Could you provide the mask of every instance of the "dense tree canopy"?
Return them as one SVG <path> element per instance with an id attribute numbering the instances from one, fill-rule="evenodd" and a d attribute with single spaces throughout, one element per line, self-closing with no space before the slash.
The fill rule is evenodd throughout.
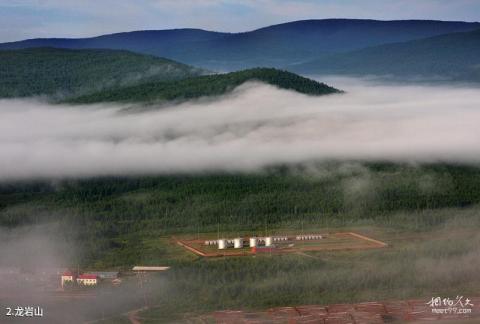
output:
<path id="1" fill-rule="evenodd" d="M 148 81 L 163 81 L 179 79 L 202 74 L 204 71 L 179 63 L 169 60 L 152 56 L 132 53 L 127 51 L 111 50 L 75 50 L 48 48 L 35 48 L 20 50 L 6 50 L 0 51 L 0 97 L 23 97 L 37 95 L 51 95 L 61 97 L 89 93 L 109 88 L 130 85 Z"/>
<path id="2" fill-rule="evenodd" d="M 90 264 L 101 261 L 107 264 L 133 264 L 148 255 L 148 249 L 139 248 L 150 238 L 177 233 L 192 233 L 201 232 L 263 231 L 266 225 L 270 228 L 292 227 L 298 228 L 303 224 L 313 224 L 324 227 L 372 222 L 416 229 L 429 228 L 447 221 L 451 215 L 447 214 L 441 216 L 427 214 L 405 215 L 419 211 L 446 208 L 460 208 L 480 203 L 480 171 L 474 167 L 436 165 L 425 167 L 417 167 L 386 165 L 370 165 L 365 168 L 350 171 L 346 174 L 335 167 L 325 170 L 329 176 L 318 177 L 298 170 L 294 173 L 280 168 L 264 174 L 236 175 L 217 174 L 203 175 L 177 175 L 146 177 L 97 178 L 82 180 L 64 180 L 53 183 L 44 181 L 29 183 L 0 184 L 0 226 L 12 228 L 29 224 L 58 223 L 66 226 L 65 236 L 76 237 L 88 253 L 83 262 Z M 146 254 L 132 252 L 140 250 Z"/>
<path id="3" fill-rule="evenodd" d="M 126 102 L 143 102 L 179 100 L 184 100 L 208 96 L 216 96 L 224 94 L 232 90 L 236 87 L 248 81 L 261 81 L 278 87 L 284 89 L 289 89 L 302 93 L 312 95 L 323 95 L 341 92 L 340 91 L 323 83 L 308 79 L 292 73 L 275 69 L 263 68 L 252 69 L 224 74 L 210 75 L 184 79 L 171 82 L 152 82 L 136 85 L 101 91 L 93 94 L 82 96 L 68 100 L 68 102 L 77 103 L 88 103 L 121 101 Z"/>

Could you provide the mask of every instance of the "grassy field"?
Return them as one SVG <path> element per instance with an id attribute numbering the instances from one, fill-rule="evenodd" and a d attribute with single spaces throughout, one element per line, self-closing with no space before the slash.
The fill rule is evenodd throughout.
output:
<path id="1" fill-rule="evenodd" d="M 422 298 L 427 301 L 434 296 L 477 296 L 480 286 L 480 280 L 477 273 L 480 262 L 479 254 L 480 238 L 478 232 L 480 226 L 477 222 L 467 227 L 452 223 L 434 230 L 414 232 L 388 228 L 366 227 L 351 229 L 380 238 L 389 243 L 389 247 L 384 249 L 328 252 L 309 252 L 297 254 L 211 259 L 199 259 L 194 263 L 180 264 L 168 274 L 168 289 L 150 300 L 152 308 L 140 314 L 146 323 L 172 320 L 223 309 L 259 310 L 277 306 L 315 304 L 325 304 Z"/>
<path id="2" fill-rule="evenodd" d="M 160 291 L 149 291 L 148 310 L 138 313 L 144 323 L 153 323 L 177 321 L 218 310 L 262 310 L 272 307 L 317 304 L 353 303 L 357 302 L 414 299 L 423 298 L 427 301 L 434 296 L 477 296 L 480 288 L 480 279 L 477 274 L 480 266 L 480 218 L 471 216 L 479 215 L 480 209 L 472 207 L 463 209 L 444 209 L 423 212 L 438 217 L 445 213 L 451 215 L 452 220 L 428 230 L 413 231 L 384 226 L 365 226 L 330 228 L 330 230 L 345 230 L 357 232 L 382 240 L 389 244 L 388 248 L 350 251 L 324 251 L 277 255 L 260 255 L 248 257 L 200 258 L 165 241 L 161 241 L 172 254 L 185 259 L 163 275 L 166 283 Z M 310 229 L 322 231 L 313 224 L 309 224 Z"/>

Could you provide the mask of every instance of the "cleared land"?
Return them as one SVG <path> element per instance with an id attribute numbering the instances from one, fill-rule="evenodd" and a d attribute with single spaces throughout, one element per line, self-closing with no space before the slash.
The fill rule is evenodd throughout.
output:
<path id="1" fill-rule="evenodd" d="M 339 233 L 327 233 L 321 234 L 322 239 L 306 240 L 296 240 L 296 236 L 287 236 L 289 240 L 282 242 L 276 242 L 270 252 L 273 253 L 291 253 L 313 251 L 357 250 L 387 247 L 386 243 L 382 242 L 354 232 L 341 232 Z M 217 245 L 205 245 L 205 240 L 211 238 L 192 239 L 180 238 L 174 237 L 175 242 L 190 251 L 200 256 L 207 257 L 238 256 L 247 256 L 257 254 L 248 246 L 248 242 L 244 242 L 243 248 L 230 248 L 222 250 L 218 249 Z"/>
<path id="2" fill-rule="evenodd" d="M 426 321 L 449 321 L 454 322 L 465 320 L 479 319 L 480 313 L 480 297 L 472 299 L 473 307 L 466 307 L 472 311 L 467 314 L 435 314 L 425 300 L 419 299 L 415 300 L 359 303 L 355 304 L 335 304 L 326 306 L 320 305 L 309 305 L 293 307 L 284 307 L 272 308 L 265 311 L 256 312 L 236 311 L 231 310 L 214 312 L 214 313 L 199 317 L 195 320 L 199 322 L 208 323 L 212 322 L 219 323 L 334 323 L 342 324 L 353 323 L 362 323 L 377 324 L 390 323 L 398 321 L 411 321 L 416 323 Z"/>

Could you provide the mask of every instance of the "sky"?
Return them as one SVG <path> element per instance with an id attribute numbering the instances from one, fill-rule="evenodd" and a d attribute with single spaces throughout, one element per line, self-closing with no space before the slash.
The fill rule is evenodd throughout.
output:
<path id="1" fill-rule="evenodd" d="M 305 19 L 340 18 L 364 18 L 388 20 L 401 19 L 424 19 L 480 21 L 480 0 L 300 0 L 85 0 L 0 0 L 0 42 L 42 37 L 85 37 L 124 31 L 151 29 L 192 28 L 231 32 L 240 32 L 289 21 Z"/>

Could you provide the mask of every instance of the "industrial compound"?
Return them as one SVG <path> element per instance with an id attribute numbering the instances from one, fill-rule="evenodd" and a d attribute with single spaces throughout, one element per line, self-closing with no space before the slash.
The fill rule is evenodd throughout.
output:
<path id="1" fill-rule="evenodd" d="M 207 246 L 217 246 L 218 250 L 223 250 L 229 248 L 240 249 L 246 247 L 255 248 L 264 246 L 265 247 L 273 247 L 275 243 L 285 243 L 293 240 L 287 236 L 269 236 L 265 237 L 250 237 L 248 241 L 241 237 L 236 238 L 232 239 L 228 239 L 224 238 L 216 240 L 207 240 L 203 243 Z M 311 234 L 307 235 L 302 235 L 296 236 L 294 240 L 298 241 L 313 240 L 319 240 L 323 238 L 323 236 L 319 234 Z"/>
<path id="2" fill-rule="evenodd" d="M 174 241 L 181 246 L 199 256 L 208 257 L 246 256 L 261 253 L 290 253 L 312 251 L 354 250 L 387 247 L 386 243 L 368 237 L 363 235 L 351 232 L 341 232 L 337 233 L 311 234 L 302 234 L 267 236 L 259 237 L 253 236 L 229 238 L 207 239 L 194 238 L 186 236 L 182 238 L 173 237 Z"/>

